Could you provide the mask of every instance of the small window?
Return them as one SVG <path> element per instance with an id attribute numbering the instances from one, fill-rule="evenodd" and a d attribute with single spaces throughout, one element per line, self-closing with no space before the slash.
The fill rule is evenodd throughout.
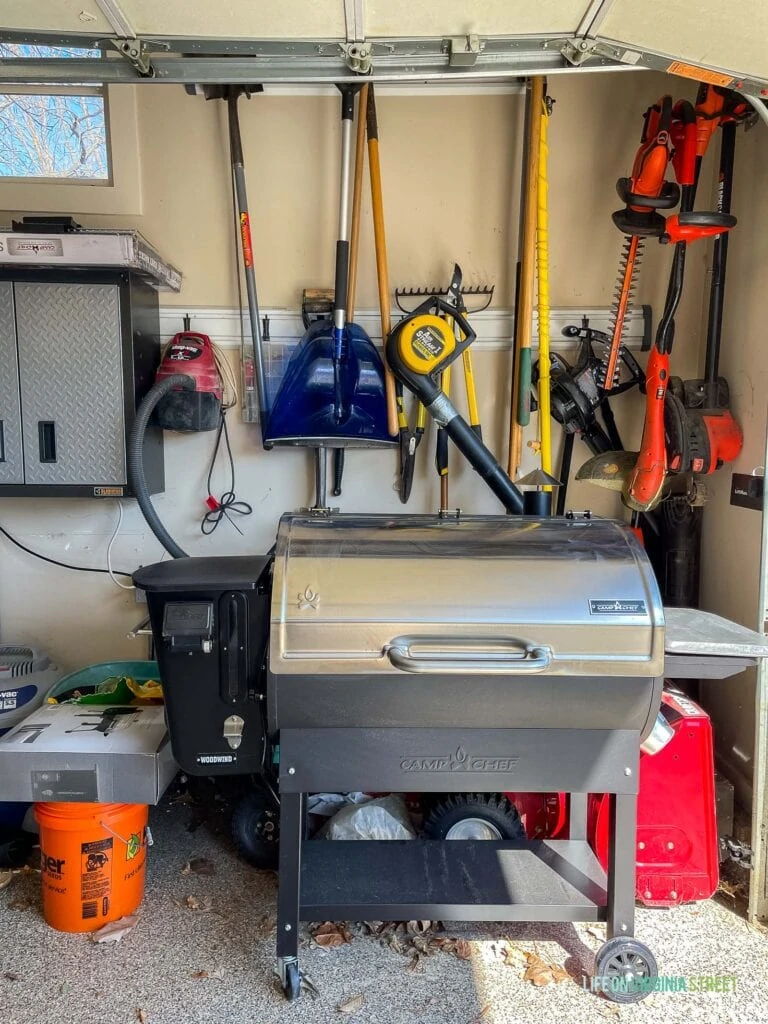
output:
<path id="1" fill-rule="evenodd" d="M 108 130 L 108 111 L 104 86 L 83 85 L 69 86 L 3 85 L 0 94 L 0 177 L 6 180 L 71 181 L 79 183 L 111 184 Z M 0 58 L 10 59 L 31 58 L 99 58 L 100 50 L 0 43 Z"/>

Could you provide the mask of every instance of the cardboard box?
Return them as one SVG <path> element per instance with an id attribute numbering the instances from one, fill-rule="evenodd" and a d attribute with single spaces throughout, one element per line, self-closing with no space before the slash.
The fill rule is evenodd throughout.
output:
<path id="1" fill-rule="evenodd" d="M 89 802 L 157 804 L 179 768 L 172 759 L 163 706 L 103 707 L 74 705 L 45 705 L 30 715 L 0 739 L 0 801 Z"/>

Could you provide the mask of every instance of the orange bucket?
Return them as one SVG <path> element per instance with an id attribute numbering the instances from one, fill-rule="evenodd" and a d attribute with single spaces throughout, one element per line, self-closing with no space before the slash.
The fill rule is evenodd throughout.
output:
<path id="1" fill-rule="evenodd" d="M 35 803 L 35 816 L 40 828 L 41 865 L 44 918 L 54 929 L 65 932 L 90 932 L 134 912 L 144 897 L 148 809 L 145 804 Z"/>

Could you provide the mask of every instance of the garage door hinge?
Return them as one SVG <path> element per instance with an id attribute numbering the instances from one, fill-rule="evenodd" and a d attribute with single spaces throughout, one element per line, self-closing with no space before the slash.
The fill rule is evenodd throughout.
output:
<path id="1" fill-rule="evenodd" d="M 135 38 L 119 38 L 113 40 L 114 47 L 134 66 L 141 77 L 154 78 L 154 69 L 149 58 L 147 44 Z"/>
<path id="2" fill-rule="evenodd" d="M 363 42 L 353 42 L 349 43 L 338 44 L 348 67 L 353 71 L 362 75 L 366 75 L 370 73 L 372 66 L 372 48 L 371 44 Z"/>

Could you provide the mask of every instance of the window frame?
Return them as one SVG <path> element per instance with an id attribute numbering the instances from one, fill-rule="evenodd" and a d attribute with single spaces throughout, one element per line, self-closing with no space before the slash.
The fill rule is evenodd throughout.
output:
<path id="1" fill-rule="evenodd" d="M 40 175 L 0 175 L 0 183 L 17 183 L 82 184 L 108 188 L 113 183 L 113 157 L 111 141 L 111 127 L 108 95 L 106 85 L 38 85 L 0 84 L 0 94 L 7 96 L 44 96 L 98 97 L 102 99 L 104 112 L 105 142 L 108 175 L 104 178 L 80 178 L 64 175 L 56 175 L 48 177 Z"/>
<path id="2" fill-rule="evenodd" d="M 10 211 L 41 213 L 140 215 L 142 211 L 136 93 L 136 85 L 121 84 L 91 87 L 85 86 L 0 86 L 0 92 L 54 94 L 65 92 L 78 95 L 103 93 L 111 175 L 109 179 L 45 178 L 0 177 L 0 208 Z"/>

